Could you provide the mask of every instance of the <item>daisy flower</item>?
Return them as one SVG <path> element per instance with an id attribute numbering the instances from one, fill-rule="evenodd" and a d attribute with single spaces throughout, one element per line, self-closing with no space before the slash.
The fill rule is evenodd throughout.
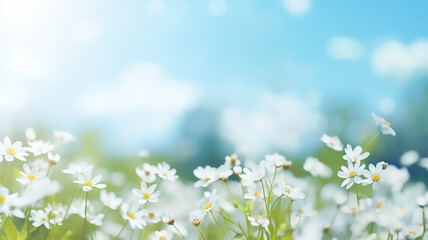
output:
<path id="1" fill-rule="evenodd" d="M 253 226 L 262 227 L 266 229 L 268 232 L 269 220 L 260 215 L 256 215 L 255 217 L 248 216 L 248 220 L 249 220 L 251 225 Z"/>
<path id="2" fill-rule="evenodd" d="M 361 179 L 360 174 L 361 176 L 365 167 L 365 164 L 364 164 L 360 166 L 360 161 L 357 161 L 354 166 L 351 161 L 348 161 L 348 167 L 347 169 L 344 165 L 340 168 L 343 170 L 338 172 L 338 177 L 342 178 L 346 178 L 345 179 L 340 187 L 344 187 L 346 184 L 346 189 L 348 189 L 352 186 L 354 182 L 359 185 L 362 181 L 362 177 Z"/>
<path id="3" fill-rule="evenodd" d="M 132 229 L 139 228 L 137 229 L 142 229 L 146 224 L 146 222 L 142 215 L 144 215 L 143 211 L 138 211 L 138 205 L 130 205 L 127 203 L 123 203 L 121 207 L 121 213 L 122 217 L 130 223 Z"/>
<path id="4" fill-rule="evenodd" d="M 316 158 L 312 157 L 308 157 L 305 161 L 304 165 L 303 166 L 304 170 L 310 173 L 311 173 L 311 175 L 315 177 L 328 178 L 332 175 L 332 172 L 330 168 L 326 165 L 321 162 Z"/>
<path id="5" fill-rule="evenodd" d="M 403 165 L 408 166 L 412 165 L 418 161 L 419 159 L 419 154 L 418 152 L 414 150 L 412 150 L 405 152 L 400 158 L 400 163 Z"/>
<path id="6" fill-rule="evenodd" d="M 362 149 L 361 146 L 354 147 L 356 148 L 355 149 L 351 149 L 353 148 L 348 144 L 345 150 L 346 154 L 343 157 L 344 160 L 349 161 L 355 162 L 360 161 L 365 159 L 369 156 L 369 152 L 366 152 L 362 153 Z"/>
<path id="7" fill-rule="evenodd" d="M 194 186 L 198 188 L 199 187 L 206 187 L 208 186 L 219 179 L 219 175 L 217 175 L 217 173 L 216 168 L 214 168 L 210 166 L 202 167 L 200 166 L 195 169 L 194 169 L 193 173 L 199 180 L 194 183 Z"/>
<path id="8" fill-rule="evenodd" d="M 121 198 L 117 198 L 114 192 L 108 192 L 104 189 L 102 189 L 100 193 L 100 199 L 103 204 L 108 207 L 114 210 L 116 210 L 121 203 L 122 203 L 122 199 Z"/>
<path id="9" fill-rule="evenodd" d="M 26 131 L 26 135 L 27 141 L 32 141 L 36 140 L 36 134 L 34 129 L 32 128 L 27 128 Z"/>
<path id="10" fill-rule="evenodd" d="M 85 162 L 84 163 L 78 164 L 73 163 L 69 164 L 68 168 L 61 171 L 64 173 L 74 175 L 83 175 L 84 173 L 92 170 L 94 166 L 89 164 Z"/>
<path id="11" fill-rule="evenodd" d="M 176 174 L 176 169 L 170 169 L 170 165 L 164 162 L 161 164 L 160 162 L 158 165 L 157 172 L 158 176 L 165 180 L 168 180 L 174 182 L 178 177 Z"/>
<path id="12" fill-rule="evenodd" d="M 386 135 L 391 134 L 389 135 L 395 136 L 396 134 L 394 130 L 390 127 L 390 123 L 384 119 L 375 115 L 376 114 L 372 113 L 372 116 L 375 122 L 378 126 L 381 132 Z"/>
<path id="13" fill-rule="evenodd" d="M 205 194 L 208 195 L 208 196 L 203 199 L 198 203 L 198 207 L 201 215 L 205 215 L 208 212 L 214 207 L 217 202 L 219 197 L 218 197 L 216 189 L 214 189 L 211 193 Z"/>
<path id="14" fill-rule="evenodd" d="M 161 216 L 162 218 L 161 212 L 158 210 L 150 210 L 144 209 L 142 210 L 144 219 L 149 223 L 157 223 L 161 221 Z"/>
<path id="15" fill-rule="evenodd" d="M 8 217 L 12 217 L 12 215 L 19 218 L 25 218 L 25 217 L 24 213 L 20 209 L 22 204 L 18 204 L 18 203 L 22 203 L 22 199 L 19 197 L 17 193 L 13 193 L 15 194 L 10 194 L 6 200 L 1 207 L 0 210 L 4 215 Z"/>
<path id="16" fill-rule="evenodd" d="M 29 220 L 32 221 L 33 221 L 33 226 L 36 227 L 43 225 L 48 229 L 50 229 L 50 225 L 48 215 L 45 211 L 41 210 L 31 210 L 30 216 L 31 215 Z"/>
<path id="17" fill-rule="evenodd" d="M 239 159 L 238 160 L 238 156 L 235 152 L 234 154 L 225 157 L 225 163 L 224 165 L 228 168 L 230 169 L 231 168 L 235 166 L 239 166 L 241 163 Z"/>
<path id="18" fill-rule="evenodd" d="M 229 168 L 228 168 L 224 165 L 220 165 L 216 170 L 216 172 L 215 177 L 223 181 L 227 181 L 229 177 L 233 174 L 233 171 Z"/>
<path id="19" fill-rule="evenodd" d="M 76 141 L 76 140 L 75 136 L 68 132 L 62 131 L 54 131 L 54 135 L 57 140 L 63 144 L 65 144 L 69 142 Z"/>
<path id="20" fill-rule="evenodd" d="M 278 168 L 284 165 L 285 164 L 289 163 L 289 161 L 287 161 L 285 157 L 277 153 L 276 153 L 269 155 L 265 155 L 265 160 L 277 168 Z"/>
<path id="21" fill-rule="evenodd" d="M 244 167 L 243 172 L 240 176 L 242 181 L 242 183 L 244 186 L 248 186 L 253 184 L 256 183 L 261 180 L 266 176 L 266 172 L 264 167 L 261 167 L 255 166 L 250 170 L 249 168 L 245 168 Z"/>
<path id="22" fill-rule="evenodd" d="M 262 190 L 260 185 L 258 184 L 252 184 L 254 185 L 250 185 L 247 189 L 247 193 L 245 193 L 244 198 L 245 199 L 249 199 L 258 202 L 262 200 L 263 196 Z"/>
<path id="23" fill-rule="evenodd" d="M 56 165 L 60 160 L 60 158 L 59 154 L 57 154 L 53 155 L 50 151 L 48 154 L 48 159 L 51 164 L 52 165 Z"/>
<path id="24" fill-rule="evenodd" d="M 139 197 L 139 204 L 144 204 L 148 201 L 153 203 L 158 202 L 158 196 L 160 195 L 160 191 L 156 191 L 157 186 L 158 185 L 154 184 L 149 187 L 147 187 L 146 183 L 143 181 L 141 181 L 140 185 L 140 189 L 133 189 L 133 193 L 138 197 Z"/>
<path id="25" fill-rule="evenodd" d="M 4 156 L 4 159 L 9 162 L 14 160 L 14 158 L 15 158 L 22 161 L 26 161 L 25 157 L 28 156 L 27 149 L 26 147 L 22 147 L 22 142 L 18 141 L 12 144 L 11 140 L 7 137 L 5 137 L 2 144 L 0 141 L 0 155 Z M 3 157 L 0 157 L 0 162 L 3 161 Z"/>
<path id="26" fill-rule="evenodd" d="M 162 230 L 163 231 L 158 231 L 154 232 L 152 236 L 152 240 L 171 240 L 173 235 L 172 233 L 168 231 Z"/>
<path id="27" fill-rule="evenodd" d="M 5 202 L 8 198 L 10 192 L 8 188 L 5 187 L 0 185 L 0 204 L 6 203 Z"/>
<path id="28" fill-rule="evenodd" d="M 197 225 L 198 227 L 205 216 L 206 214 L 205 212 L 200 210 L 201 209 L 198 209 L 193 211 L 189 214 L 189 218 L 193 225 L 197 227 Z"/>
<path id="29" fill-rule="evenodd" d="M 21 176 L 16 179 L 17 181 L 21 183 L 21 185 L 28 185 L 30 182 L 43 177 L 47 174 L 44 172 L 40 172 L 38 166 L 33 166 L 32 170 L 27 164 L 24 164 L 23 167 L 24 172 L 20 171 Z"/>
<path id="30" fill-rule="evenodd" d="M 61 225 L 62 224 L 65 213 L 65 210 L 62 204 L 55 204 L 57 205 L 48 204 L 48 205 L 45 209 L 45 211 L 48 217 L 50 224 L 57 224 Z"/>
<path id="31" fill-rule="evenodd" d="M 371 164 L 369 166 L 369 170 L 364 169 L 363 171 L 363 175 L 367 178 L 362 181 L 362 183 L 365 187 L 365 185 L 373 184 L 373 189 L 376 190 L 378 185 L 376 184 L 384 179 L 381 178 L 383 170 L 381 161 L 374 166 L 375 165 Z"/>
<path id="32" fill-rule="evenodd" d="M 305 197 L 305 195 L 300 189 L 291 187 L 291 186 L 285 184 L 279 183 L 279 190 L 276 194 L 281 196 L 282 195 L 291 199 L 291 200 L 304 199 Z"/>
<path id="33" fill-rule="evenodd" d="M 104 214 L 97 214 L 90 212 L 88 212 L 87 215 L 86 219 L 89 223 L 97 226 L 101 226 L 102 225 L 102 221 L 104 217 Z"/>
<path id="34" fill-rule="evenodd" d="M 76 183 L 84 185 L 83 187 L 83 191 L 88 192 L 92 190 L 92 186 L 93 187 L 101 189 L 106 187 L 106 185 L 104 184 L 100 184 L 98 183 L 102 180 L 102 176 L 100 175 L 97 176 L 91 179 L 92 171 L 86 171 L 88 172 L 84 172 L 83 175 L 77 175 L 78 180 L 74 181 Z"/>
<path id="35" fill-rule="evenodd" d="M 37 156 L 45 154 L 53 150 L 54 146 L 49 142 L 45 142 L 41 140 L 36 140 L 38 141 L 28 142 L 28 143 L 30 147 L 29 151 L 33 153 L 34 156 Z"/>
<path id="36" fill-rule="evenodd" d="M 322 140 L 327 146 L 328 147 L 336 151 L 342 151 L 343 149 L 343 145 L 340 140 L 337 136 L 334 136 L 332 137 L 325 134 L 323 134 L 321 138 L 321 142 Z"/>
<path id="37" fill-rule="evenodd" d="M 136 168 L 136 173 L 144 182 L 151 183 L 155 181 L 156 179 L 156 167 L 151 165 L 147 163 L 145 163 L 142 169 L 138 168 Z"/>

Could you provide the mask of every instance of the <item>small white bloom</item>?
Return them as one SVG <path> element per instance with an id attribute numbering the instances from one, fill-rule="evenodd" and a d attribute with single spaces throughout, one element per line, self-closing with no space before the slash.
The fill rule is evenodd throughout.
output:
<path id="1" fill-rule="evenodd" d="M 372 112 L 372 116 L 375 122 L 378 126 L 379 127 L 381 132 L 386 135 L 389 134 L 395 136 L 396 134 L 394 130 L 390 127 L 390 123 L 384 119 L 380 117 L 378 117 L 373 113 Z"/>
<path id="2" fill-rule="evenodd" d="M 26 131 L 26 135 L 27 141 L 32 141 L 36 140 L 36 134 L 34 129 L 32 128 L 27 128 Z"/>
<path id="3" fill-rule="evenodd" d="M 73 163 L 69 164 L 68 168 L 61 171 L 64 173 L 74 175 L 82 175 L 86 172 L 90 171 L 93 169 L 93 165 L 89 165 L 89 164 L 85 162 L 81 164 L 77 164 Z"/>
<path id="4" fill-rule="evenodd" d="M 172 233 L 168 231 L 163 230 L 161 231 L 157 231 L 152 234 L 152 240 L 171 240 L 173 235 Z"/>
<path id="5" fill-rule="evenodd" d="M 345 178 L 345 179 L 340 187 L 344 187 L 346 184 L 346 189 L 348 189 L 352 186 L 354 182 L 359 185 L 362 181 L 362 177 L 361 179 L 360 174 L 361 176 L 365 167 L 365 164 L 364 164 L 360 166 L 360 161 L 357 161 L 354 166 L 351 161 L 348 161 L 348 167 L 347 169 L 344 165 L 340 168 L 343 170 L 338 172 L 338 176 L 341 178 Z"/>
<path id="6" fill-rule="evenodd" d="M 420 165 L 421 167 L 426 169 L 428 172 L 428 158 L 422 158 L 419 163 L 419 167 Z"/>
<path id="7" fill-rule="evenodd" d="M 50 142 L 45 142 L 41 140 L 36 140 L 38 141 L 28 142 L 28 143 L 30 147 L 29 151 L 33 153 L 34 156 L 37 156 L 45 154 L 52 151 L 54 147 Z"/>
<path id="8" fill-rule="evenodd" d="M 262 200 L 263 196 L 262 190 L 260 184 L 252 184 L 254 185 L 250 185 L 247 189 L 247 193 L 244 195 L 244 199 L 249 199 L 258 202 Z"/>
<path id="9" fill-rule="evenodd" d="M 54 131 L 54 135 L 55 137 L 60 143 L 65 144 L 69 142 L 71 142 L 76 141 L 76 140 L 75 136 L 68 132 L 62 131 Z"/>
<path id="10" fill-rule="evenodd" d="M 156 174 L 157 170 L 156 167 L 151 165 L 145 162 L 142 169 L 138 168 L 136 168 L 136 173 L 143 181 L 147 183 L 151 183 L 155 181 L 156 179 Z"/>
<path id="11" fill-rule="evenodd" d="M 311 173 L 311 175 L 315 177 L 328 178 L 332 175 L 332 170 L 326 165 L 321 162 L 316 158 L 312 157 L 308 157 L 305 161 L 304 165 L 303 166 L 304 170 Z"/>
<path id="12" fill-rule="evenodd" d="M 269 155 L 265 155 L 265 160 L 276 167 L 277 168 L 281 167 L 282 166 L 287 163 L 289 163 L 289 161 L 287 161 L 285 157 L 277 153 L 276 153 Z"/>
<path id="13" fill-rule="evenodd" d="M 86 218 L 86 219 L 89 223 L 97 226 L 101 226 L 102 225 L 102 221 L 104 217 L 104 214 L 95 214 L 91 212 L 88 212 Z"/>
<path id="14" fill-rule="evenodd" d="M 321 142 L 322 140 L 327 146 L 328 147 L 336 151 L 342 151 L 343 149 L 343 145 L 340 140 L 337 136 L 334 136 L 332 137 L 325 134 L 323 134 L 321 138 Z"/>
<path id="15" fill-rule="evenodd" d="M 164 162 L 161 164 L 162 163 L 158 163 L 157 173 L 160 178 L 167 180 L 174 182 L 178 177 L 176 174 L 176 169 L 171 169 L 169 164 L 168 164 Z"/>
<path id="16" fill-rule="evenodd" d="M 98 183 L 102 180 L 102 176 L 100 175 L 97 176 L 91 179 L 92 171 L 88 171 L 81 175 L 77 175 L 78 180 L 74 181 L 76 183 L 84 185 L 83 187 L 83 191 L 88 192 L 92 190 L 92 187 L 95 187 L 101 189 L 106 187 L 106 185 L 104 184 L 100 184 Z"/>
<path id="17" fill-rule="evenodd" d="M 195 226 L 199 226 L 204 217 L 205 217 L 206 213 L 207 212 L 200 210 L 202 209 L 198 209 L 193 211 L 189 214 L 189 219 L 192 223 Z"/>
<path id="18" fill-rule="evenodd" d="M 260 215 L 257 215 L 254 217 L 249 216 L 248 219 L 249 220 L 251 225 L 253 226 L 262 227 L 266 229 L 268 232 L 269 220 Z"/>
<path id="19" fill-rule="evenodd" d="M 140 185 L 140 189 L 133 189 L 133 193 L 138 197 L 139 197 L 139 204 L 144 204 L 148 201 L 153 203 L 158 202 L 158 196 L 160 195 L 160 191 L 156 191 L 157 186 L 158 185 L 154 184 L 149 187 L 147 187 L 146 183 L 143 181 L 141 181 Z"/>
<path id="20" fill-rule="evenodd" d="M 349 161 L 355 162 L 360 161 L 365 159 L 369 156 L 369 152 L 366 152 L 362 153 L 362 149 L 361 146 L 358 146 L 353 150 L 351 146 L 348 144 L 345 150 L 346 154 L 343 157 L 344 160 Z"/>
<path id="21" fill-rule="evenodd" d="M 193 172 L 193 173 L 199 180 L 195 182 L 194 186 L 197 187 L 206 187 L 208 186 L 219 179 L 219 175 L 217 175 L 217 173 L 216 169 L 210 166 L 203 167 L 199 166 Z"/>
<path id="22" fill-rule="evenodd" d="M 51 165 L 55 165 L 60 161 L 60 157 L 59 154 L 57 154 L 53 155 L 50 151 L 48 154 L 49 163 L 50 161 Z"/>
<path id="23" fill-rule="evenodd" d="M 233 166 L 233 172 L 237 175 L 243 174 L 242 173 L 243 170 L 242 167 L 239 166 L 235 166 L 234 168 Z M 428 164 L 426 165 L 428 166 Z M 428 171 L 428 167 L 427 168 Z"/>
<path id="24" fill-rule="evenodd" d="M 21 183 L 21 185 L 26 185 L 30 183 L 30 182 L 43 177 L 47 174 L 44 172 L 40 172 L 38 166 L 34 166 L 31 170 L 27 164 L 24 164 L 23 166 L 24 172 L 20 171 L 21 176 L 16 179 L 17 181 Z"/>
<path id="25" fill-rule="evenodd" d="M 241 163 L 236 153 L 233 154 L 225 157 L 225 163 L 224 165 L 229 169 L 233 168 L 235 166 L 240 166 Z"/>
<path id="26" fill-rule="evenodd" d="M 65 209 L 63 208 L 62 204 L 57 204 L 51 205 L 53 204 L 48 204 L 48 205 L 45 209 L 45 213 L 46 213 L 49 220 L 50 224 L 57 224 L 61 225 L 62 224 L 65 213 Z"/>
<path id="27" fill-rule="evenodd" d="M 261 180 L 267 175 L 266 170 L 264 167 L 261 167 L 255 166 L 250 169 L 246 168 L 243 169 L 243 173 L 240 175 L 242 182 L 242 183 L 244 186 L 248 186 L 253 184 L 256 183 Z"/>
<path id="28" fill-rule="evenodd" d="M 144 219 L 149 223 L 157 223 L 161 221 L 161 216 L 162 218 L 161 212 L 158 210 L 150 210 L 144 209 L 142 210 Z"/>
<path id="29" fill-rule="evenodd" d="M 415 163 L 419 160 L 419 155 L 417 151 L 413 150 L 405 152 L 402 156 L 401 155 L 400 162 L 401 164 L 407 166 L 413 165 Z"/>
<path id="30" fill-rule="evenodd" d="M 377 184 L 378 182 L 383 181 L 382 174 L 383 171 L 381 162 L 377 163 L 376 167 L 372 164 L 369 165 L 369 170 L 364 169 L 363 171 L 363 175 L 367 178 L 362 181 L 362 183 L 364 186 L 369 184 L 373 184 L 373 189 L 376 190 L 378 185 Z"/>
<path id="31" fill-rule="evenodd" d="M 210 211 L 215 205 L 216 204 L 219 197 L 217 194 L 217 192 L 215 188 L 209 195 L 208 199 L 206 198 L 203 199 L 199 202 L 198 207 L 198 208 L 202 209 L 205 213 Z"/>
<path id="32" fill-rule="evenodd" d="M 279 195 L 283 195 L 286 197 L 290 198 L 291 200 L 304 199 L 305 197 L 305 195 L 300 189 L 291 187 L 290 185 L 282 184 L 284 183 L 279 183 L 279 191 L 275 194 Z"/>
<path id="33" fill-rule="evenodd" d="M 41 225 L 43 225 L 48 229 L 50 229 L 49 219 L 47 214 L 45 211 L 41 210 L 31 210 L 31 216 L 29 220 L 32 221 L 33 221 L 33 226 L 38 227 Z"/>
<path id="34" fill-rule="evenodd" d="M 106 206 L 114 210 L 116 210 L 121 203 L 122 203 L 122 199 L 117 197 L 116 196 L 114 192 L 108 192 L 104 189 L 102 189 L 100 193 L 100 199 L 103 203 Z"/>
<path id="35" fill-rule="evenodd" d="M 138 205 L 130 205 L 127 203 L 123 203 L 121 207 L 121 213 L 122 217 L 130 223 L 132 229 L 139 228 L 137 229 L 141 229 L 146 225 L 146 221 L 143 217 L 144 213 L 142 210 L 138 212 Z"/>
<path id="36" fill-rule="evenodd" d="M 14 159 L 15 158 L 22 161 L 26 161 L 25 157 L 28 156 L 27 149 L 26 147 L 22 147 L 22 142 L 18 141 L 12 144 L 11 140 L 7 137 L 5 137 L 2 144 L 0 141 L 0 155 L 3 156 L 6 161 L 13 161 Z M 3 161 L 3 157 L 0 157 L 0 162 Z"/>

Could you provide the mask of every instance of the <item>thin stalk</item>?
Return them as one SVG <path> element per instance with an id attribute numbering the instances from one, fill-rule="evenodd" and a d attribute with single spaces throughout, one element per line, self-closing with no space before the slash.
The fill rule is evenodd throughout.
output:
<path id="1" fill-rule="evenodd" d="M 374 224 L 374 220 L 371 225 L 370 232 L 371 235 L 373 232 Z"/>
<path id="2" fill-rule="evenodd" d="M 52 166 L 52 164 L 50 164 L 50 165 L 47 172 L 46 176 L 47 178 L 49 174 Z"/>
<path id="3" fill-rule="evenodd" d="M 90 192 L 86 192 L 85 203 L 85 212 L 83 226 L 82 235 L 81 239 L 84 239 L 82 240 L 86 239 L 85 235 L 85 231 L 87 219 L 86 220 L 87 216 L 87 205 L 88 193 Z"/>
<path id="4" fill-rule="evenodd" d="M 241 209 L 242 210 L 245 212 L 246 212 L 246 209 L 245 208 L 239 201 L 235 196 L 230 190 L 225 182 L 220 180 L 224 185 L 228 191 L 229 193 L 239 205 L 239 206 Z"/>
<path id="5" fill-rule="evenodd" d="M 77 190 L 78 185 L 76 182 L 75 186 L 72 196 L 66 210 L 66 212 L 64 216 L 63 221 L 66 219 L 68 213 L 73 200 L 74 200 L 75 195 Z"/>
<path id="6" fill-rule="evenodd" d="M 5 166 L 1 179 L 2 186 L 3 184 L 4 186 L 3 182 L 4 184 L 4 179 L 7 167 L 8 167 L 9 162 L 7 160 Z"/>
<path id="7" fill-rule="evenodd" d="M 355 184 L 356 196 L 358 207 L 360 206 L 359 200 L 358 189 L 358 184 Z"/>
<path id="8" fill-rule="evenodd" d="M 377 138 L 381 135 L 381 131 L 379 131 L 379 133 L 370 141 L 366 147 L 365 146 L 361 153 L 364 153 L 367 149 L 368 151 L 368 149 Z"/>
<path id="9" fill-rule="evenodd" d="M 217 221 L 211 209 L 210 212 L 217 226 L 221 236 L 223 240 L 224 240 L 224 236 L 220 226 Z"/>
<path id="10" fill-rule="evenodd" d="M 261 186 L 262 184 L 262 189 L 263 193 L 265 206 L 266 210 L 267 216 L 270 216 L 269 211 L 268 203 L 266 197 L 265 190 L 263 182 L 263 180 L 260 180 Z"/>
<path id="11" fill-rule="evenodd" d="M 249 238 L 251 233 L 250 230 L 250 221 L 248 219 L 250 213 L 247 210 L 247 208 L 245 208 L 245 216 L 247 231 L 247 235 Z M 245 193 L 244 186 L 243 186 L 241 178 L 240 179 L 240 183 L 242 191 L 242 193 L 244 200 L 244 205 L 245 203 L 245 197 L 244 199 Z"/>
<path id="12" fill-rule="evenodd" d="M 241 230 L 245 237 L 245 234 L 246 236 L 245 232 L 242 227 L 231 219 L 225 216 L 220 212 L 214 209 L 212 209 L 224 218 L 224 219 L 230 222 L 236 226 Z"/>
<path id="13" fill-rule="evenodd" d="M 271 207 L 270 212 L 274 211 L 273 210 L 273 209 L 278 201 L 282 196 L 285 196 L 283 194 L 281 195 L 276 199 Z"/>
<path id="14" fill-rule="evenodd" d="M 200 234 L 204 240 L 206 240 L 206 239 L 201 230 L 199 226 L 198 225 L 198 229 Z M 116 239 L 115 238 L 115 240 L 116 240 Z"/>
<path id="15" fill-rule="evenodd" d="M 423 207 L 422 209 L 423 215 L 422 213 L 423 221 L 423 232 L 420 238 L 422 240 L 424 239 L 424 235 L 425 235 L 427 229 L 426 226 L 426 221 L 425 210 Z"/>
<path id="16" fill-rule="evenodd" d="M 173 225 L 172 225 L 181 236 L 184 240 L 185 240 L 185 238 L 183 234 L 181 232 L 176 226 L 174 223 Z"/>
<path id="17" fill-rule="evenodd" d="M 115 238 L 113 239 L 116 240 L 117 240 L 121 234 L 128 223 L 130 221 L 126 221 L 122 228 Z"/>

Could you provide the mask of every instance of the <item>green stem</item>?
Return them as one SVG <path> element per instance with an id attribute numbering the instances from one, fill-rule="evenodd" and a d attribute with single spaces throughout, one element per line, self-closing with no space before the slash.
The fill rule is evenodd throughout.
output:
<path id="1" fill-rule="evenodd" d="M 201 230 L 199 226 L 198 225 L 198 229 L 200 234 L 204 240 L 206 240 L 206 239 Z"/>
<path id="2" fill-rule="evenodd" d="M 118 234 L 114 239 L 115 240 L 117 240 L 121 234 L 128 223 L 130 221 L 126 221 L 125 223 Z"/>
<path id="3" fill-rule="evenodd" d="M 50 164 L 50 165 L 47 172 L 46 177 L 48 177 L 50 171 L 52 166 L 52 164 Z"/>
<path id="4" fill-rule="evenodd" d="M 5 166 L 1 179 L 2 186 L 3 184 L 4 186 L 3 182 L 5 181 L 3 181 L 5 176 L 6 170 L 8 166 L 9 162 L 7 160 Z"/>
<path id="5" fill-rule="evenodd" d="M 239 201 L 235 196 L 230 190 L 225 182 L 220 180 L 224 185 L 231 196 L 232 196 L 239 206 L 239 209 L 240 207 L 242 211 L 246 212 L 246 209 L 245 208 Z"/>
<path id="6" fill-rule="evenodd" d="M 31 211 L 32 207 L 31 204 L 26 215 L 26 217 L 24 225 L 25 225 L 26 222 L 27 226 L 27 234 L 26 239 L 28 240 L 30 235 L 30 227 L 29 218 Z"/>
<path id="7" fill-rule="evenodd" d="M 426 228 L 426 221 L 425 210 L 426 209 L 422 208 L 423 216 L 422 214 L 423 220 L 423 232 L 420 238 L 422 240 L 424 239 L 424 235 L 425 235 L 427 229 Z"/>
<path id="8" fill-rule="evenodd" d="M 222 232 L 221 228 L 216 219 L 211 209 L 210 212 L 217 226 L 221 236 L 223 240 L 224 240 L 224 236 Z"/>
<path id="9" fill-rule="evenodd" d="M 75 195 L 77 190 L 78 185 L 76 182 L 75 186 L 72 196 L 66 210 L 66 213 L 65 214 L 62 222 L 64 222 L 66 218 L 68 213 L 73 200 L 74 200 Z"/>
<path id="10" fill-rule="evenodd" d="M 276 199 L 271 207 L 270 212 L 274 211 L 273 210 L 273 209 L 278 201 L 282 196 L 285 196 L 283 194 L 281 195 Z"/>
<path id="11" fill-rule="evenodd" d="M 370 232 L 371 235 L 373 232 L 374 224 L 374 220 L 371 225 Z"/>
<path id="12" fill-rule="evenodd" d="M 86 239 L 85 235 L 85 231 L 87 219 L 86 220 L 87 216 L 87 205 L 88 193 L 90 192 L 86 192 L 85 203 L 85 215 L 83 224 L 82 235 L 81 239 L 84 239 L 82 240 Z"/>
<path id="13" fill-rule="evenodd" d="M 172 225 L 181 236 L 184 240 L 185 240 L 185 238 L 183 234 L 181 232 L 176 226 L 174 223 L 173 225 Z"/>
<path id="14" fill-rule="evenodd" d="M 361 153 L 364 153 L 367 149 L 368 151 L 368 149 L 377 138 L 381 135 L 381 131 L 379 131 L 379 133 L 370 141 L 366 147 L 365 146 Z"/>
<path id="15" fill-rule="evenodd" d="M 214 209 L 213 210 L 221 216 L 222 216 L 224 220 L 226 220 L 230 222 L 236 226 L 241 230 L 245 237 L 245 234 L 246 236 L 245 232 L 242 227 L 231 219 L 227 217 L 220 212 Z"/>
<path id="16" fill-rule="evenodd" d="M 358 189 L 358 184 L 355 183 L 356 195 L 356 196 L 358 207 L 360 206 L 359 200 Z"/>
<path id="17" fill-rule="evenodd" d="M 265 206 L 266 210 L 267 216 L 270 216 L 269 211 L 268 203 L 267 201 L 264 187 L 263 180 L 260 180 L 261 186 L 262 184 L 262 189 L 263 193 Z"/>

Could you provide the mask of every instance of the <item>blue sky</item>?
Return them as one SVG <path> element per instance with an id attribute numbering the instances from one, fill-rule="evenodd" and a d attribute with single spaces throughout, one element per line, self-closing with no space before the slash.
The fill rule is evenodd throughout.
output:
<path id="1" fill-rule="evenodd" d="M 175 132 L 181 116 L 197 106 L 212 106 L 218 109 L 232 108 L 241 111 L 240 116 L 254 116 L 251 112 L 259 104 L 284 97 L 298 100 L 309 106 L 305 112 L 322 113 L 322 109 L 339 104 L 357 102 L 368 114 L 372 111 L 391 116 L 397 115 L 404 96 L 414 84 L 419 84 L 428 72 L 428 32 L 426 27 L 428 6 L 427 1 L 327 1 L 295 0 L 273 1 L 225 1 L 221 0 L 191 1 L 152 0 L 119 2 L 111 1 L 41 1 L 41 5 L 24 1 L 2 2 L 2 17 L 0 27 L 0 81 L 5 87 L 0 93 L 13 103 L 1 103 L 0 108 L 5 114 L 2 133 L 6 134 L 10 126 L 40 125 L 77 132 L 88 127 L 94 128 L 101 132 L 108 132 L 109 146 L 128 140 L 135 142 L 128 149 L 155 148 L 167 142 Z M 279 108 L 286 115 L 294 112 Z M 224 123 L 232 130 L 235 123 Z M 378 107 L 381 99 L 386 107 Z M 148 96 L 141 100 L 138 95 Z M 324 130 L 316 127 L 315 132 Z M 323 119 L 323 126 L 329 126 Z M 331 47 L 336 49 L 332 55 Z"/>

